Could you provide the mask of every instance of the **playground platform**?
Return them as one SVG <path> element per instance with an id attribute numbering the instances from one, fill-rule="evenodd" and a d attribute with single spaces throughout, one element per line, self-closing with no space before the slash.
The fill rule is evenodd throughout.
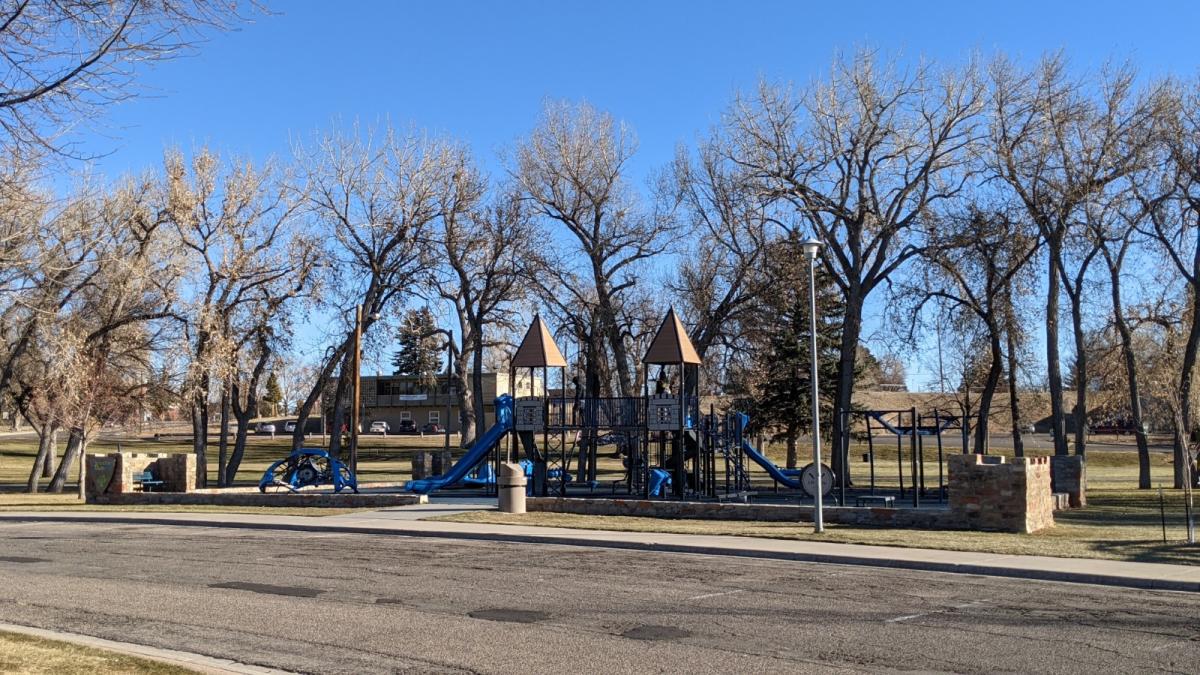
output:
<path id="1" fill-rule="evenodd" d="M 752 557 L 815 563 L 870 566 L 936 572 L 985 575 L 1045 581 L 1084 583 L 1159 590 L 1200 592 L 1200 567 L 1192 566 L 1075 558 L 1012 555 L 731 536 L 625 532 L 419 520 L 437 514 L 495 507 L 483 501 L 458 503 L 440 502 L 319 518 L 296 516 L 196 513 L 0 512 L 0 522 L 71 522 L 200 527 L 439 538 L 584 547 L 594 547 L 674 553 Z"/>

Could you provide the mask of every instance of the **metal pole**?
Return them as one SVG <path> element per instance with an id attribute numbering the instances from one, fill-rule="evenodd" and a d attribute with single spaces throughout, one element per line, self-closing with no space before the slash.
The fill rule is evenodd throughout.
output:
<path id="1" fill-rule="evenodd" d="M 908 422 L 912 423 L 912 436 L 908 437 L 908 459 L 911 463 L 910 465 L 912 477 L 912 507 L 916 508 L 920 506 L 920 485 L 917 475 L 917 446 L 918 440 L 917 435 L 920 431 L 917 420 L 917 408 L 914 406 L 908 414 Z"/>
<path id="2" fill-rule="evenodd" d="M 356 305 L 354 335 L 354 350 L 352 359 L 353 369 L 353 395 L 351 415 L 350 464 L 351 471 L 356 477 L 358 472 L 358 441 L 360 418 L 361 379 L 360 381 L 361 362 L 362 304 Z"/>
<path id="3" fill-rule="evenodd" d="M 814 491 L 814 532 L 820 533 L 824 532 L 823 511 L 823 490 L 819 406 L 818 365 L 816 327 L 815 253 L 809 258 L 810 322 L 810 368 L 812 416 L 812 435 L 814 464 L 816 483 Z"/>
<path id="4" fill-rule="evenodd" d="M 874 496 L 876 487 L 875 482 L 875 461 L 873 443 L 873 433 L 871 425 L 871 416 L 866 414 L 865 418 L 868 448 L 868 455 L 870 466 L 870 494 Z"/>

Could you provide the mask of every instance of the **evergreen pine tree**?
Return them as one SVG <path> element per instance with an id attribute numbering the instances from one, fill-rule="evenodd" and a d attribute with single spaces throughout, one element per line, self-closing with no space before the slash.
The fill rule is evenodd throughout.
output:
<path id="1" fill-rule="evenodd" d="M 266 383 L 262 401 L 270 405 L 272 415 L 281 414 L 278 409 L 283 397 L 282 391 L 275 372 L 273 370 L 269 375 Z M 286 406 L 282 413 L 287 414 Z"/>
<path id="2" fill-rule="evenodd" d="M 397 332 L 398 349 L 393 356 L 392 362 L 395 375 L 416 376 L 424 384 L 435 383 L 437 374 L 441 369 L 441 345 L 437 333 L 437 326 L 432 311 L 427 307 L 407 312 Z"/>
<path id="3" fill-rule="evenodd" d="M 755 431 L 775 431 L 774 436 L 788 442 L 788 467 L 795 467 L 797 462 L 796 441 L 800 432 L 812 427 L 809 331 L 809 262 L 803 255 L 795 237 L 774 244 L 769 258 L 774 279 L 773 291 L 760 298 L 757 305 L 758 324 L 750 331 L 748 371 L 743 377 L 746 399 L 744 403 Z M 836 381 L 844 306 L 839 290 L 818 266 L 816 274 L 818 373 L 823 420 L 829 420 Z"/>

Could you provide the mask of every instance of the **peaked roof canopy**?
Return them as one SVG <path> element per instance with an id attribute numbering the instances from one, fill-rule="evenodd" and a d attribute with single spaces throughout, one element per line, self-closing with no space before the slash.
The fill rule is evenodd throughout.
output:
<path id="1" fill-rule="evenodd" d="M 665 365 L 685 363 L 690 364 L 700 364 L 701 360 L 690 340 L 682 324 L 672 308 L 667 313 L 642 362 L 649 364 Z"/>
<path id="2" fill-rule="evenodd" d="M 566 367 L 567 363 L 539 316 L 535 315 L 534 319 L 513 358 L 511 365 L 515 367 Z"/>

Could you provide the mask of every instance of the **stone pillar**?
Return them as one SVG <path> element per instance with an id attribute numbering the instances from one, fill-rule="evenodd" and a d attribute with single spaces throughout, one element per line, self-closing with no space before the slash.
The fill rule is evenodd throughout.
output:
<path id="1" fill-rule="evenodd" d="M 450 452 L 445 450 L 432 452 L 431 472 L 435 476 L 441 476 L 448 472 L 453 465 Z"/>
<path id="2" fill-rule="evenodd" d="M 433 475 L 432 466 L 433 461 L 431 453 L 424 451 L 419 451 L 412 457 L 412 463 L 411 476 L 413 480 L 421 480 Z"/>
<path id="3" fill-rule="evenodd" d="M 1051 478 L 1051 491 L 1058 493 L 1067 493 L 1071 508 L 1082 508 L 1086 506 L 1086 463 L 1084 457 L 1076 455 L 1069 456 L 1050 456 Z"/>
<path id="4" fill-rule="evenodd" d="M 970 454 L 949 456 L 949 486 L 951 515 L 960 525 L 969 529 L 994 530 L 1030 533 L 1053 525 L 1053 502 L 1050 487 L 1049 459 L 1042 457 L 1016 458 L 1009 464 L 1003 456 L 986 456 Z"/>

